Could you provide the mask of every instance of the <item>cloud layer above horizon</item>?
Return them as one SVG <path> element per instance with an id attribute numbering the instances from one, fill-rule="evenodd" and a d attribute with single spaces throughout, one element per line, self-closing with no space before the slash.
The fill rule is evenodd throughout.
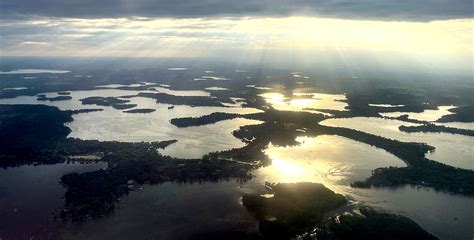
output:
<path id="1" fill-rule="evenodd" d="M 371 62 L 383 62 L 388 64 L 415 63 L 435 72 L 442 68 L 463 69 L 471 74 L 473 65 L 473 41 L 474 24 L 472 0 L 278 0 L 154 0 L 0 0 L 0 56 L 92 56 L 173 57 L 229 57 L 243 61 L 263 62 L 269 59 L 286 61 L 311 62 L 316 59 L 329 62 L 333 56 L 348 62 L 352 55 Z"/>
<path id="2" fill-rule="evenodd" d="M 219 17 L 244 17 L 248 16 L 267 17 L 302 16 L 371 20 L 398 21 L 426 21 L 450 19 L 473 18 L 473 1 L 467 0 L 332 0 L 200 0 L 77 0 L 0 0 L 0 19 L 51 17 L 68 18 L 87 18 L 91 19 L 110 18 L 131 18 L 135 17 L 156 18 L 196 18 Z"/>

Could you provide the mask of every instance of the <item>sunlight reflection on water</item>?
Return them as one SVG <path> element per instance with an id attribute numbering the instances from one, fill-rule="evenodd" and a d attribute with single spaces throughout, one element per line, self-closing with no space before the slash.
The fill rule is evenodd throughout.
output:
<path id="1" fill-rule="evenodd" d="M 195 127 L 179 128 L 169 123 L 172 118 L 193 117 L 206 115 L 217 112 L 245 114 L 261 112 L 261 110 L 241 107 L 242 103 L 229 104 L 229 107 L 193 107 L 185 105 L 174 105 L 158 103 L 154 99 L 142 97 L 129 98 L 131 104 L 137 104 L 137 108 L 147 108 L 154 109 L 154 112 L 145 114 L 137 113 L 127 113 L 107 106 L 83 105 L 79 99 L 96 96 L 107 97 L 118 97 L 137 94 L 144 91 L 112 89 L 113 87 L 132 86 L 128 85 L 113 84 L 101 86 L 108 89 L 98 89 L 86 91 L 70 91 L 71 100 L 61 101 L 38 101 L 36 96 L 23 96 L 7 99 L 0 99 L 0 104 L 41 104 L 55 106 L 62 110 L 73 110 L 89 108 L 104 110 L 99 112 L 82 113 L 73 115 L 73 121 L 66 124 L 71 130 L 70 137 L 86 140 L 115 141 L 129 142 L 179 140 L 160 153 L 174 157 L 185 158 L 199 158 L 210 152 L 227 150 L 245 146 L 243 142 L 233 136 L 232 132 L 245 125 L 261 124 L 260 120 L 234 119 L 223 121 L 213 124 Z M 203 91 L 177 91 L 157 87 L 156 90 L 179 96 L 197 96 L 210 95 Z M 57 92 L 45 93 L 46 97 L 54 97 L 58 96 Z"/>
<path id="2" fill-rule="evenodd" d="M 273 160 L 270 166 L 257 170 L 256 175 L 266 181 L 277 182 L 317 182 L 331 184 L 347 184 L 351 182 L 364 179 L 370 176 L 372 170 L 379 167 L 393 166 L 402 167 L 407 165 L 403 161 L 391 154 L 383 150 L 339 136 L 322 135 L 315 137 L 298 137 L 297 140 L 301 144 L 296 146 L 281 147 L 270 144 L 264 152 Z"/>
<path id="3" fill-rule="evenodd" d="M 394 120 L 380 118 L 358 117 L 352 118 L 327 119 L 321 122 L 321 125 L 349 128 L 384 137 L 401 141 L 410 142 L 423 142 L 435 147 L 435 151 L 428 153 L 427 158 L 457 167 L 469 169 L 474 169 L 474 163 L 473 159 L 474 153 L 474 138 L 469 136 L 458 135 L 446 133 L 408 133 L 399 131 L 398 127 L 402 125 L 408 126 L 417 125 L 415 124 Z"/>
<path id="4" fill-rule="evenodd" d="M 270 104 L 274 109 L 285 111 L 302 111 L 316 113 L 321 113 L 327 115 L 331 115 L 329 114 L 320 112 L 314 109 L 328 109 L 333 110 L 344 111 L 347 103 L 340 101 L 346 99 L 345 95 L 339 94 L 308 93 L 292 93 L 296 98 L 290 98 L 280 93 L 272 92 L 260 94 L 261 97 L 265 98 L 266 102 Z"/>

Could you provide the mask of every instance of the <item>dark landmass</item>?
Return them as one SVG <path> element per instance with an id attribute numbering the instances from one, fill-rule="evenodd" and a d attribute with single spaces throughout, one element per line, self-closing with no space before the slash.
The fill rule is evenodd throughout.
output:
<path id="1" fill-rule="evenodd" d="M 269 198 L 254 194 L 244 194 L 242 201 L 244 205 L 259 221 L 259 229 L 265 239 L 290 239 L 298 236 L 302 239 L 315 239 L 319 240 L 336 239 L 431 239 L 437 239 L 424 230 L 417 224 L 408 218 L 398 215 L 380 212 L 368 207 L 362 207 L 350 213 L 339 214 L 329 213 L 346 205 L 348 201 L 345 197 L 332 191 L 321 184 L 315 183 L 280 183 L 269 185 L 270 191 L 274 196 Z M 359 211 L 360 215 L 354 212 Z M 328 218 L 328 214 L 333 216 Z"/>
<path id="2" fill-rule="evenodd" d="M 66 221 L 68 220 L 79 222 L 106 215 L 113 211 L 114 205 L 118 198 L 128 192 L 128 181 L 138 184 L 152 184 L 167 181 L 191 182 L 196 181 L 216 181 L 231 178 L 238 178 L 244 180 L 251 178 L 250 171 L 268 164 L 270 159 L 262 152 L 270 142 L 283 145 L 298 144 L 295 140 L 297 136 L 294 124 L 287 124 L 281 120 L 285 119 L 285 113 L 276 111 L 271 113 L 275 121 L 265 127 L 260 128 L 255 125 L 244 127 L 234 134 L 245 140 L 249 144 L 242 148 L 208 154 L 200 160 L 182 160 L 161 156 L 154 148 L 150 148 L 145 145 L 136 145 L 132 148 L 115 149 L 111 154 L 105 154 L 102 160 L 109 163 L 108 169 L 90 173 L 65 175 L 61 182 L 68 188 L 68 194 L 66 198 L 66 207 L 58 217 Z M 310 119 L 319 119 L 319 115 L 300 113 L 287 118 L 310 123 Z M 269 116 L 256 114 L 261 119 L 265 119 Z M 271 132 L 266 128 L 274 128 Z M 252 135 L 252 139 L 244 137 Z"/>
<path id="3" fill-rule="evenodd" d="M 64 112 L 68 112 L 72 114 L 87 113 L 94 112 L 103 111 L 103 109 L 80 109 L 78 110 L 67 110 Z"/>
<path id="4" fill-rule="evenodd" d="M 350 186 L 357 187 L 368 187 L 372 186 L 381 187 L 394 187 L 407 184 L 431 187 L 437 190 L 466 195 L 474 195 L 474 171 L 457 168 L 424 158 L 426 153 L 435 149 L 433 147 L 423 143 L 410 143 L 389 139 L 355 130 L 345 128 L 321 126 L 315 123 L 311 126 L 307 124 L 303 124 L 294 122 L 297 128 L 306 128 L 305 132 L 298 135 L 313 136 L 326 134 L 331 135 L 336 135 L 349 138 L 379 148 L 383 149 L 404 161 L 409 166 L 401 168 L 396 168 L 392 167 L 375 169 L 372 176 L 363 182 L 355 182 Z M 267 129 L 267 131 L 281 131 L 276 129 Z M 288 135 L 290 139 L 294 136 Z"/>
<path id="5" fill-rule="evenodd" d="M 137 104 L 116 104 L 112 105 L 112 107 L 118 110 L 121 110 L 133 108 L 137 107 Z"/>
<path id="6" fill-rule="evenodd" d="M 389 139 L 355 130 L 344 128 L 322 126 L 317 123 L 326 118 L 322 115 L 303 112 L 290 112 L 269 110 L 263 113 L 249 114 L 243 115 L 222 113 L 209 115 L 196 118 L 189 118 L 173 119 L 172 121 L 180 126 L 193 126 L 213 123 L 220 120 L 241 117 L 264 121 L 264 124 L 252 126 L 245 126 L 232 134 L 249 144 L 244 148 L 221 152 L 216 155 L 228 159 L 237 159 L 245 161 L 257 161 L 261 159 L 266 160 L 260 163 L 264 166 L 268 159 L 264 157 L 262 153 L 270 141 L 275 145 L 285 146 L 298 144 L 295 139 L 299 136 L 336 135 L 344 137 L 386 150 L 404 161 L 409 166 L 402 168 L 383 168 L 375 169 L 372 176 L 365 181 L 354 182 L 351 186 L 356 187 L 394 187 L 409 184 L 431 187 L 437 190 L 469 195 L 474 194 L 474 171 L 457 168 L 424 158 L 426 154 L 435 148 L 423 143 L 410 143 Z M 303 132 L 296 131 L 303 130 Z"/>
<path id="7" fill-rule="evenodd" d="M 214 232 L 210 232 L 200 233 L 193 236 L 188 240 L 243 240 L 262 240 L 265 238 L 259 234 L 255 233 L 250 233 L 238 231 L 226 231 Z"/>
<path id="8" fill-rule="evenodd" d="M 63 125 L 65 122 L 69 122 L 73 120 L 70 113 L 60 111 L 56 108 L 43 105 L 0 105 L 0 146 L 0 166 L 6 166 L 11 164 L 19 165 L 33 157 L 33 159 L 37 158 L 36 153 L 44 151 L 49 148 L 56 142 L 67 137 L 71 130 Z M 56 161 L 54 160 L 44 159 L 47 161 Z"/>
<path id="9" fill-rule="evenodd" d="M 46 95 L 38 95 L 38 96 L 37 100 L 40 101 L 61 101 L 70 100 L 73 98 L 70 96 L 62 96 L 50 97 L 46 97 Z"/>
<path id="10" fill-rule="evenodd" d="M 425 153 L 433 149 L 426 145 L 396 141 L 352 130 L 319 126 L 318 122 L 326 118 L 322 115 L 306 113 L 282 112 L 268 109 L 265 100 L 255 94 L 260 92 L 241 86 L 250 82 L 231 75 L 233 69 L 224 75 L 237 81 L 222 81 L 223 86 L 235 91 L 211 92 L 217 98 L 199 97 L 181 97 L 161 93 L 146 95 L 160 102 L 176 105 L 184 104 L 195 106 L 222 106 L 221 102 L 232 102 L 229 97 L 242 97 L 247 99 L 243 107 L 256 107 L 267 112 L 245 116 L 215 116 L 187 120 L 180 123 L 185 125 L 206 124 L 231 117 L 243 117 L 265 121 L 265 124 L 242 127 L 233 134 L 247 143 L 246 147 L 220 152 L 210 153 L 202 159 L 193 161 L 174 159 L 160 155 L 155 149 L 166 147 L 174 141 L 151 143 L 130 143 L 87 141 L 66 138 L 70 131 L 63 123 L 70 121 L 75 111 L 64 111 L 44 106 L 13 107 L 9 110 L 0 105 L 0 130 L 1 134 L 0 165 L 6 167 L 24 164 L 43 164 L 68 161 L 70 156 L 100 153 L 101 160 L 108 163 L 108 169 L 82 174 L 67 174 L 61 180 L 67 189 L 64 208 L 60 210 L 56 218 L 66 221 L 80 222 L 107 215 L 113 211 L 116 201 L 137 185 L 158 183 L 166 181 L 217 181 L 229 178 L 249 179 L 251 170 L 267 165 L 270 161 L 263 151 L 269 143 L 282 146 L 299 144 L 294 139 L 299 136 L 316 136 L 322 134 L 333 134 L 349 138 L 384 149 L 405 161 L 408 166 L 403 168 L 382 168 L 375 170 L 372 176 L 363 182 L 354 183 L 353 187 L 381 187 L 411 184 L 432 187 L 438 190 L 472 196 L 474 189 L 473 171 L 454 168 L 425 158 Z M 426 109 L 434 109 L 440 105 L 461 105 L 472 104 L 472 90 L 461 84 L 455 86 L 451 83 L 446 88 L 430 83 L 428 88 L 411 79 L 407 84 L 389 80 L 368 80 L 364 85 L 357 81 L 329 81 L 325 78 L 320 78 L 325 88 L 340 92 L 347 92 L 348 111 L 333 112 L 335 116 L 379 116 L 380 112 L 397 111 L 420 112 Z M 156 79 L 165 71 L 156 70 L 154 61 L 149 69 L 129 70 L 117 70 L 108 66 L 79 74 L 95 76 L 85 81 L 64 73 L 60 79 L 55 79 L 53 74 L 38 75 L 39 81 L 24 81 L 15 76 L 1 76 L 0 87 L 25 86 L 29 89 L 14 91 L 0 91 L 0 98 L 9 98 L 22 95 L 33 96 L 37 93 L 94 89 L 98 85 L 118 82 L 124 84 L 136 83 L 138 79 L 153 79 L 158 82 L 173 85 L 173 89 L 203 89 L 214 81 L 193 81 L 193 76 L 182 77 L 181 72 L 175 71 Z M 404 228 L 414 232 L 418 231 L 412 226 L 408 226 L 406 221 L 361 211 L 366 218 L 347 219 L 343 233 L 350 233 L 357 237 L 357 228 L 379 228 L 392 233 Z M 278 84 L 290 90 L 296 87 L 293 79 L 288 80 L 288 72 L 278 74 L 272 69 L 272 79 L 265 82 L 269 72 L 261 71 L 253 75 L 252 79 L 263 79 L 259 85 Z M 404 104 L 406 107 L 388 108 L 368 106 L 369 103 L 388 104 Z M 132 107 L 126 103 L 116 103 L 118 109 Z M 395 223 L 396 230 L 388 229 L 384 222 Z M 343 235 L 331 234 L 329 239 L 344 239 Z M 259 239 L 262 237 L 239 234 L 243 238 Z M 388 88 L 389 84 L 406 88 Z M 223 233 L 214 236 L 230 236 Z"/>
<path id="11" fill-rule="evenodd" d="M 83 140 L 67 138 L 71 130 L 63 124 L 73 120 L 72 115 L 78 113 L 100 111 L 102 109 L 88 109 L 68 111 L 61 111 L 54 107 L 42 105 L 0 105 L 0 143 L 2 147 L 0 150 L 0 167 L 18 166 L 24 164 L 46 164 L 57 163 L 67 161 L 69 156 L 74 155 L 85 155 L 100 152 L 104 153 L 117 151 L 123 149 L 131 150 L 140 147 L 154 149 L 163 148 L 176 141 L 167 141 L 155 143 L 132 143 L 110 142 L 103 142 L 92 140 Z"/>
<path id="12" fill-rule="evenodd" d="M 326 113 L 331 114 L 336 118 L 364 117 L 383 117 L 379 113 L 394 112 L 423 112 L 426 107 L 425 105 L 417 106 L 392 107 L 384 107 L 370 106 L 369 104 L 355 103 L 350 103 L 351 100 L 347 100 L 348 104 L 352 104 L 344 111 L 329 109 L 305 108 L 302 110 L 317 111 Z M 408 119 L 408 115 L 404 115 L 397 118 L 387 118 L 390 119 L 396 119 L 409 122 L 416 122 L 419 120 Z"/>
<path id="13" fill-rule="evenodd" d="M 425 104 L 426 100 L 423 96 L 418 94 L 412 90 L 399 88 L 383 88 L 373 92 L 367 92 L 361 93 L 352 91 L 346 94 L 348 109 L 352 112 L 353 116 L 378 117 L 380 112 L 397 112 L 401 111 L 412 112 L 421 112 L 427 109 L 437 108 L 434 106 Z M 391 108 L 383 107 L 371 106 L 368 104 L 386 104 L 405 105 L 402 107 L 389 107 Z M 345 115 L 349 113 L 341 113 Z M 334 116 L 338 117 L 340 116 L 336 115 Z"/>
<path id="14" fill-rule="evenodd" d="M 437 190 L 460 194 L 470 195 L 474 195 L 474 171 L 457 168 L 424 158 L 428 151 L 434 150 L 434 148 L 424 143 L 410 143 L 402 142 L 397 140 L 389 139 L 355 130 L 344 128 L 320 126 L 316 131 L 326 134 L 331 134 L 345 137 L 383 149 L 393 154 L 407 163 L 407 167 L 398 168 L 394 167 L 380 168 L 373 170 L 373 175 L 364 181 L 351 184 L 354 187 L 394 187 L 407 184 L 431 187 Z"/>
<path id="15" fill-rule="evenodd" d="M 221 121 L 226 120 L 237 118 L 244 118 L 258 120 L 266 122 L 271 122 L 275 124 L 280 124 L 289 123 L 295 126 L 298 125 L 301 127 L 312 127 L 316 126 L 317 122 L 321 121 L 327 118 L 322 114 L 317 114 L 306 112 L 280 111 L 271 109 L 269 109 L 262 113 L 245 114 L 225 113 L 219 112 L 197 117 L 193 117 L 177 118 L 170 120 L 172 124 L 178 127 L 200 126 L 204 125 L 211 124 Z"/>
<path id="16" fill-rule="evenodd" d="M 380 239 L 393 240 L 416 239 L 437 239 L 437 238 L 424 230 L 415 222 L 410 219 L 403 216 L 379 211 L 369 207 L 362 207 L 357 209 L 361 215 L 352 213 L 339 215 L 330 219 L 319 228 L 313 231 L 312 235 L 317 237 L 312 238 L 307 234 L 308 239 L 329 240 L 371 239 L 376 240 Z"/>
<path id="17" fill-rule="evenodd" d="M 432 187 L 436 190 L 459 194 L 470 195 L 474 195 L 474 171 L 453 167 L 435 161 L 427 160 L 417 167 L 410 167 L 398 168 L 392 167 L 384 168 L 380 168 L 373 170 L 373 175 L 364 181 L 351 184 L 351 186 L 364 188 L 373 186 L 378 187 L 395 187 L 408 184 L 428 187 Z"/>
<path id="18" fill-rule="evenodd" d="M 211 158 L 193 161 L 176 159 L 160 155 L 155 149 L 144 144 L 137 144 L 131 147 L 124 146 L 120 149 L 105 154 L 101 161 L 109 162 L 109 167 L 105 170 L 79 174 L 75 173 L 65 175 L 60 180 L 67 189 L 64 209 L 56 216 L 63 221 L 82 222 L 107 215 L 113 212 L 115 204 L 123 194 L 127 194 L 133 185 L 154 184 L 170 181 L 184 182 L 215 181 L 237 178 L 243 180 L 251 178 L 248 172 L 255 166 L 244 164 L 239 164 L 221 159 Z"/>
<path id="19" fill-rule="evenodd" d="M 367 116 L 363 114 L 362 114 L 347 110 L 343 111 L 337 110 L 328 109 L 310 108 L 303 108 L 303 110 L 310 111 L 318 111 L 324 113 L 330 114 L 335 118 L 348 118 L 352 117 Z M 378 112 L 377 112 L 370 113 L 369 117 L 381 117 L 381 116 Z"/>
<path id="20" fill-rule="evenodd" d="M 440 122 L 474 122 L 474 105 L 471 105 L 467 106 L 459 107 L 452 109 L 448 110 L 454 114 L 445 115 L 436 121 Z"/>
<path id="21" fill-rule="evenodd" d="M 72 111 L 60 111 L 55 108 L 43 106 L 22 106 L 32 109 L 22 110 L 20 104 L 18 109 L 14 107 L 2 114 L 0 126 L 11 131 L 11 135 L 26 138 L 13 141 L 21 143 L 12 150 L 1 152 L 2 166 L 11 166 L 28 163 L 53 163 L 68 160 L 67 156 L 103 153 L 102 161 L 109 162 L 109 169 L 90 173 L 66 175 L 62 182 L 68 189 L 65 207 L 57 217 L 66 221 L 70 220 L 76 222 L 84 221 L 111 213 L 118 198 L 129 191 L 129 181 L 135 184 L 157 183 L 165 181 L 215 181 L 228 178 L 249 179 L 249 171 L 265 165 L 270 161 L 263 151 L 269 143 L 282 146 L 299 144 L 294 138 L 301 135 L 312 136 L 323 134 L 333 134 L 346 137 L 384 149 L 407 162 L 408 168 L 383 168 L 375 170 L 373 175 L 365 181 L 353 183 L 353 187 L 388 186 L 397 186 L 405 184 L 422 185 L 445 191 L 469 195 L 473 193 L 473 171 L 458 169 L 426 159 L 423 155 L 433 149 L 425 144 L 400 142 L 349 129 L 320 126 L 316 123 L 326 118 L 324 115 L 301 112 L 288 112 L 271 110 L 261 113 L 242 115 L 227 115 L 222 113 L 184 121 L 183 124 L 202 124 L 235 117 L 244 117 L 264 121 L 264 124 L 243 127 L 233 134 L 249 144 L 243 148 L 209 154 L 200 161 L 188 161 L 163 157 L 155 150 L 160 147 L 142 143 L 127 143 L 86 141 L 66 138 L 70 131 L 62 124 L 71 120 Z M 3 117 L 10 119 L 8 124 L 16 124 L 14 119 L 18 117 L 27 121 L 23 125 L 36 126 L 40 124 L 53 129 L 44 132 L 33 130 L 28 135 L 18 134 L 16 125 L 4 126 Z M 49 135 L 53 138 L 42 138 Z M 48 108 L 46 112 L 41 109 Z"/>
<path id="22" fill-rule="evenodd" d="M 126 113 L 150 113 L 155 111 L 155 109 L 149 109 L 146 108 L 142 109 L 134 109 L 123 111 Z"/>
<path id="23" fill-rule="evenodd" d="M 383 118 L 397 120 L 407 122 L 419 124 L 429 124 L 429 122 L 428 121 L 424 121 L 415 119 L 410 119 L 408 114 L 403 114 L 405 115 L 402 115 L 398 117 L 394 118 L 395 117 L 385 117 Z"/>
<path id="24" fill-rule="evenodd" d="M 150 85 L 133 86 L 122 86 L 112 89 L 127 90 L 133 90 L 138 91 L 151 90 L 149 89 L 153 87 L 157 87 L 160 85 L 156 84 L 152 84 Z M 107 87 L 106 89 L 108 89 Z"/>
<path id="25" fill-rule="evenodd" d="M 131 181 L 137 184 L 156 183 L 167 181 L 192 182 L 199 181 L 216 181 L 232 178 L 247 179 L 251 177 L 249 173 L 256 165 L 230 161 L 212 156 L 193 161 L 176 159 L 160 155 L 157 150 L 172 144 L 177 140 L 150 143 L 142 142 L 137 143 L 107 142 L 66 138 L 71 131 L 63 124 L 72 120 L 73 111 L 61 111 L 54 107 L 39 105 L 0 105 L 0 143 L 2 147 L 0 151 L 0 163 L 2 167 L 18 166 L 24 164 L 47 164 L 64 162 L 70 160 L 70 156 L 95 154 L 99 153 L 103 156 L 100 160 L 108 163 L 108 169 L 80 174 L 73 173 L 64 176 L 61 181 L 67 188 L 65 206 L 57 216 L 60 220 L 78 222 L 85 221 L 111 213 L 115 203 L 121 195 L 128 193 L 128 182 Z"/>
<path id="26" fill-rule="evenodd" d="M 126 104 L 130 102 L 130 100 L 121 99 L 114 97 L 89 97 L 79 100 L 85 105 L 91 105 L 106 106 L 110 106 L 116 109 L 121 110 L 126 109 L 133 108 L 137 106 L 136 104 Z"/>
<path id="27" fill-rule="evenodd" d="M 469 136 L 474 136 L 474 130 L 462 129 L 443 126 L 439 125 L 431 124 L 424 124 L 426 125 L 418 126 L 400 126 L 399 129 L 400 131 L 412 133 L 410 132 L 433 132 L 442 133 L 440 132 L 448 133 L 464 135 Z"/>
<path id="28" fill-rule="evenodd" d="M 246 87 L 245 85 L 267 86 L 273 89 L 284 89 L 289 92 L 296 88 L 313 87 L 329 92 L 347 93 L 348 98 L 359 98 L 367 103 L 380 104 L 393 104 L 418 105 L 424 102 L 433 107 L 441 105 L 472 105 L 472 77 L 447 74 L 436 76 L 426 75 L 418 71 L 406 72 L 395 71 L 390 73 L 380 69 L 376 71 L 369 70 L 357 79 L 344 76 L 348 73 L 335 74 L 329 71 L 327 66 L 312 67 L 303 71 L 311 79 L 299 79 L 298 83 L 287 75 L 293 70 L 290 66 L 280 68 L 244 63 L 247 73 L 236 73 L 233 63 L 225 63 L 221 60 L 169 58 L 151 58 L 147 59 L 129 58 L 101 58 L 84 60 L 79 58 L 34 58 L 26 57 L 18 58 L 4 57 L 1 68 L 5 70 L 18 69 L 24 67 L 52 69 L 56 68 L 69 69 L 70 73 L 61 74 L 59 78 L 54 74 L 35 74 L 36 79 L 23 79 L 23 75 L 15 75 L 3 74 L 0 78 L 0 88 L 27 87 L 28 89 L 13 91 L 0 91 L 0 98 L 10 98 L 23 95 L 32 96 L 44 92 L 51 92 L 98 89 L 95 86 L 120 83 L 125 85 L 141 83 L 144 78 L 154 83 L 170 85 L 171 90 L 194 90 L 214 86 L 225 87 L 231 89 L 235 97 L 243 96 L 257 107 L 263 106 L 266 102 L 252 102 L 255 95 L 263 91 Z M 233 80 L 231 81 L 193 81 L 194 78 L 202 76 L 203 71 L 210 68 L 219 69 L 219 74 Z M 167 71 L 170 65 L 193 66 L 187 71 Z M 74 77 L 77 75 L 87 76 L 87 79 Z M 407 104 L 413 101 L 417 104 Z M 451 78 L 453 81 L 444 81 Z M 271 75 L 271 79 L 266 78 Z"/>
<path id="29" fill-rule="evenodd" d="M 370 85 L 366 85 L 362 88 L 356 87 L 351 89 L 350 85 L 354 85 L 354 83 L 349 83 L 345 88 L 349 88 L 346 94 L 348 109 L 352 112 L 352 116 L 378 117 L 379 113 L 396 112 L 422 112 L 425 110 L 436 110 L 441 105 L 461 105 L 472 104 L 472 89 L 455 86 L 445 86 L 441 89 L 436 89 L 435 85 L 425 83 L 420 86 L 409 87 L 413 83 L 406 83 L 402 85 L 390 87 L 391 83 L 386 83 L 386 87 L 375 81 L 370 81 Z M 404 105 L 393 107 L 371 106 L 368 104 L 379 104 Z M 348 117 L 341 115 L 334 115 L 337 117 Z"/>
<path id="30" fill-rule="evenodd" d="M 137 96 L 150 98 L 154 99 L 159 103 L 169 104 L 176 105 L 202 106 L 214 106 L 225 107 L 221 102 L 214 98 L 207 97 L 203 96 L 177 96 L 164 93 L 150 93 L 140 92 Z"/>
<path id="31" fill-rule="evenodd" d="M 375 135 L 366 133 L 361 131 L 351 129 L 339 127 L 329 127 L 321 125 L 317 125 L 319 126 L 313 130 L 307 132 L 317 135 L 327 134 L 328 135 L 336 135 L 344 137 L 373 146 L 383 149 L 392 154 L 403 160 L 407 165 L 416 166 L 425 160 L 424 155 L 428 152 L 434 150 L 434 147 L 428 145 L 424 143 L 404 142 L 392 139 L 389 139 Z"/>
<path id="32" fill-rule="evenodd" d="M 208 115 L 197 117 L 176 118 L 170 120 L 171 124 L 172 124 L 178 127 L 183 127 L 198 126 L 210 124 L 219 122 L 220 121 L 232 119 L 237 118 L 242 116 L 239 114 L 233 114 L 217 112 Z"/>
<path id="33" fill-rule="evenodd" d="M 62 92 L 57 92 L 58 95 L 69 95 L 72 93 L 65 91 L 60 91 Z"/>
<path id="34" fill-rule="evenodd" d="M 248 194 L 243 196 L 242 201 L 244 205 L 250 212 L 254 213 L 259 222 L 259 229 L 265 237 L 272 239 L 288 239 L 299 234 L 309 231 L 317 224 L 321 222 L 327 212 L 334 210 L 348 203 L 344 196 L 335 193 L 321 184 L 311 183 L 282 183 L 270 186 L 273 197 L 268 198 L 257 195 Z"/>

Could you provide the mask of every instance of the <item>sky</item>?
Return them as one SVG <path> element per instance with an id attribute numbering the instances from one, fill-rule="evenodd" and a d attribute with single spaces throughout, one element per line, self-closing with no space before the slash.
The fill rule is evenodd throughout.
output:
<path id="1" fill-rule="evenodd" d="M 372 56 L 399 56 L 433 64 L 437 66 L 454 65 L 472 69 L 473 64 L 474 6 L 471 0 L 316 0 L 171 0 L 0 0 L 0 56 L 125 56 L 148 57 L 221 57 L 230 56 L 243 59 L 259 59 L 264 54 L 282 58 L 290 57 L 303 59 L 332 54 L 353 55 L 361 53 Z"/>

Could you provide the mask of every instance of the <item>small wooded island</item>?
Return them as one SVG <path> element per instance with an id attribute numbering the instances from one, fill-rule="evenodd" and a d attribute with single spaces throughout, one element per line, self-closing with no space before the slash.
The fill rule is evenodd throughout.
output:
<path id="1" fill-rule="evenodd" d="M 304 239 L 316 239 L 321 240 L 332 239 L 336 240 L 355 239 L 417 239 L 422 240 L 435 239 L 437 238 L 422 229 L 417 223 L 403 216 L 387 213 L 363 206 L 349 206 L 348 201 L 345 197 L 332 191 L 321 184 L 300 182 L 296 183 L 267 184 L 268 191 L 266 195 L 250 194 L 244 195 L 242 200 L 244 205 L 259 221 L 259 227 L 264 239 L 290 239 L 297 237 Z"/>

